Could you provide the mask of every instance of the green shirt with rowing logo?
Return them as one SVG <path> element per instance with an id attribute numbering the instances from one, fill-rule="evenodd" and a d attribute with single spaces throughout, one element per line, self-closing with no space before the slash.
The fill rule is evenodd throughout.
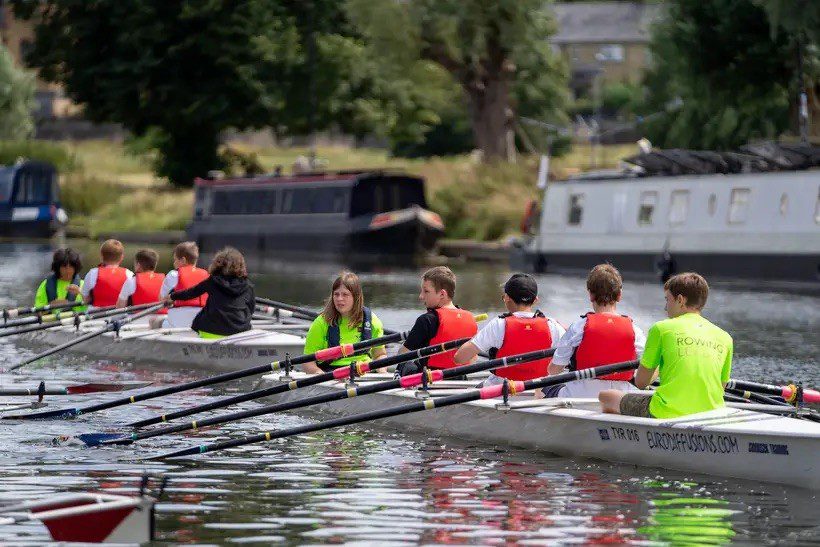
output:
<path id="1" fill-rule="evenodd" d="M 312 323 L 306 336 L 304 354 L 310 354 L 328 347 L 327 339 L 328 325 L 323 316 L 319 315 Z M 352 344 L 361 341 L 361 332 L 358 326 L 350 328 L 347 317 L 340 317 L 340 344 Z M 332 366 L 346 366 L 358 361 L 370 361 L 368 353 L 339 359 L 332 362 Z M 371 321 L 372 325 L 371 338 L 378 338 L 383 336 L 384 332 L 382 323 L 375 313 L 371 313 Z M 385 347 L 379 346 L 371 349 L 370 353 L 377 349 Z"/>
<path id="2" fill-rule="evenodd" d="M 645 349 L 641 359 L 641 366 L 651 369 L 659 367 L 659 386 L 652 397 L 649 409 L 653 417 L 663 419 L 672 418 L 724 407 L 723 386 L 730 378 L 733 349 L 733 342 L 730 335 L 698 314 L 688 313 L 677 317 L 661 321 L 653 325 L 648 332 Z"/>

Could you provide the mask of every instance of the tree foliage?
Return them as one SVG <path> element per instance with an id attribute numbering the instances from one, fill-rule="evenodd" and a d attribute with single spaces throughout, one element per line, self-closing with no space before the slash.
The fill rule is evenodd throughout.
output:
<path id="1" fill-rule="evenodd" d="M 34 95 L 35 87 L 33 75 L 16 67 L 13 59 L 6 47 L 0 44 L 0 140 L 14 140 L 25 139 L 33 133 L 34 125 L 31 113 L 35 106 Z"/>
<path id="2" fill-rule="evenodd" d="M 795 38 L 781 26 L 772 26 L 765 10 L 749 0 L 672 0 L 666 4 L 667 13 L 663 20 L 654 28 L 651 45 L 653 64 L 646 77 L 649 96 L 646 107 L 649 112 L 660 110 L 677 98 L 683 99 L 682 106 L 673 113 L 653 119 L 648 128 L 653 142 L 662 146 L 719 149 L 732 148 L 757 138 L 774 138 L 790 126 L 789 109 L 795 81 Z"/>

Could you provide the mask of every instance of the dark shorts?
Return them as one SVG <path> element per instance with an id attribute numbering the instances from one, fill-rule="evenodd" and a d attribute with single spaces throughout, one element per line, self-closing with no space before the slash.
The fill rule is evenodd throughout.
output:
<path id="1" fill-rule="evenodd" d="M 625 393 L 621 400 L 619 409 L 621 415 L 649 418 L 653 417 L 649 411 L 649 407 L 652 396 L 651 394 L 635 393 Z"/>

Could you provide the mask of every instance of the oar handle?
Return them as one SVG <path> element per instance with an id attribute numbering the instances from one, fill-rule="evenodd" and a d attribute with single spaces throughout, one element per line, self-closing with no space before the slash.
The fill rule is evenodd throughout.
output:
<path id="1" fill-rule="evenodd" d="M 731 379 L 727 383 L 727 388 L 736 389 L 744 391 L 751 391 L 771 395 L 779 396 L 792 403 L 797 395 L 798 387 L 794 384 L 783 386 L 778 386 L 741 380 Z M 802 397 L 804 402 L 813 403 L 820 403 L 820 392 L 814 389 L 802 388 Z"/>

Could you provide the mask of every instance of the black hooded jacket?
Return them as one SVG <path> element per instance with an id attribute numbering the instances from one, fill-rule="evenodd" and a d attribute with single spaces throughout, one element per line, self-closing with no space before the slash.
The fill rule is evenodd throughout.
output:
<path id="1" fill-rule="evenodd" d="M 205 293 L 209 294 L 208 299 L 202 310 L 195 316 L 191 328 L 196 331 L 204 331 L 208 333 L 220 335 L 230 335 L 246 331 L 251 329 L 251 318 L 255 308 L 255 296 L 252 284 L 246 278 L 230 277 L 225 277 L 218 275 L 213 275 L 189 289 L 171 292 L 170 298 L 174 300 L 186 300 L 195 298 Z"/>

